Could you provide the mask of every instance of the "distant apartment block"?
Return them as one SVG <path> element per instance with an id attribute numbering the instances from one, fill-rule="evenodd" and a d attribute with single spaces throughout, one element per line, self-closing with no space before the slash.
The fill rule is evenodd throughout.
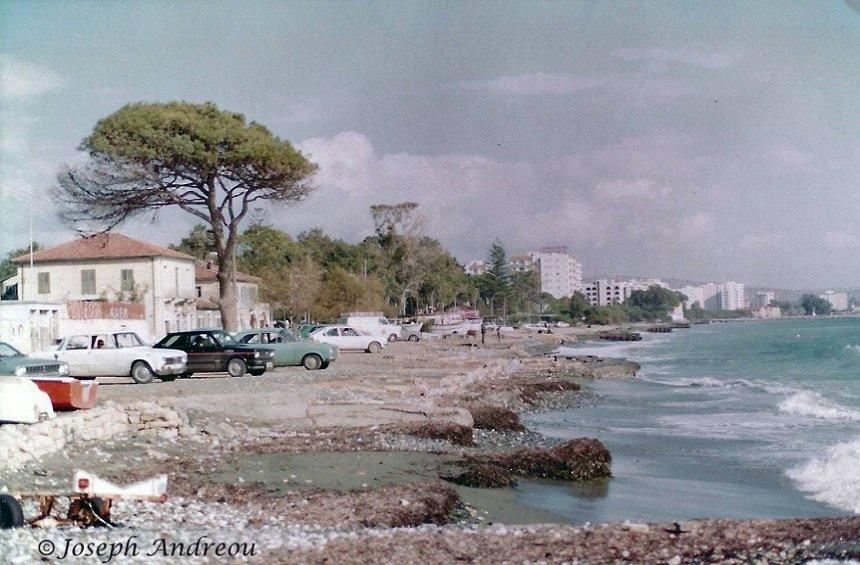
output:
<path id="1" fill-rule="evenodd" d="M 700 308 L 707 310 L 735 310 L 747 308 L 743 283 L 727 282 L 725 283 L 707 283 L 696 286 L 686 286 L 676 289 L 687 297 L 684 305 L 688 309 L 697 303 Z"/>
<path id="2" fill-rule="evenodd" d="M 825 300 L 830 303 L 831 306 L 834 311 L 845 311 L 849 309 L 848 296 L 845 292 L 835 292 L 829 290 L 819 296 L 820 298 Z"/>
<path id="3" fill-rule="evenodd" d="M 669 288 L 664 282 L 658 279 L 633 279 L 629 280 L 611 279 L 600 279 L 585 285 L 585 295 L 590 304 L 597 306 L 603 306 L 615 304 L 621 304 L 625 302 L 633 291 L 640 290 L 646 290 L 652 286 L 657 286 Z"/>
<path id="4" fill-rule="evenodd" d="M 745 299 L 744 287 L 743 283 L 727 282 L 720 285 L 720 310 L 739 310 L 747 307 Z"/>
<path id="5" fill-rule="evenodd" d="M 541 291 L 549 294 L 556 298 L 569 297 L 575 292 L 582 290 L 582 270 L 581 265 L 572 255 L 568 254 L 566 247 L 548 247 L 517 256 L 512 256 L 508 262 L 508 268 L 512 273 L 533 271 L 538 273 L 541 284 Z M 488 266 L 485 261 L 475 260 L 468 263 L 465 267 L 466 273 L 471 276 L 479 276 L 487 272 Z"/>
<path id="6" fill-rule="evenodd" d="M 771 303 L 775 300 L 775 293 L 770 291 L 761 291 L 757 292 L 753 301 L 751 301 L 750 307 L 757 308 L 755 309 L 769 307 Z"/>
<path id="7" fill-rule="evenodd" d="M 569 297 L 574 293 L 582 290 L 582 269 L 580 264 L 572 255 L 568 254 L 566 247 L 546 247 L 528 255 L 537 266 L 541 282 L 541 291 L 549 294 L 556 298 Z"/>
<path id="8" fill-rule="evenodd" d="M 473 260 L 466 264 L 465 268 L 465 272 L 470 276 L 479 276 L 485 274 L 487 271 L 487 265 L 485 261 L 477 260 Z"/>

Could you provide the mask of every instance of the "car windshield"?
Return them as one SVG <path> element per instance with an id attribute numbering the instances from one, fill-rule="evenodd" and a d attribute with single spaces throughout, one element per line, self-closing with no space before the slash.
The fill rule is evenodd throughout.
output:
<path id="1" fill-rule="evenodd" d="M 142 341 L 136 333 L 130 332 L 120 333 L 116 334 L 116 342 L 118 348 L 122 348 L 139 347 L 144 345 Z"/>
<path id="2" fill-rule="evenodd" d="M 218 330 L 220 331 L 212 331 L 211 333 L 214 338 L 222 345 L 233 345 L 237 344 L 237 343 L 234 337 L 226 332 Z"/>
<path id="3" fill-rule="evenodd" d="M 9 357 L 19 357 L 24 355 L 13 347 L 5 343 L 0 343 L 0 358 Z"/>

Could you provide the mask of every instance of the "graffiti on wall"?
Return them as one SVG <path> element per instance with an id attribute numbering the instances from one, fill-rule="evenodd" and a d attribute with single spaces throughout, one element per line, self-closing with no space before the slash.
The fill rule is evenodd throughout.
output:
<path id="1" fill-rule="evenodd" d="M 106 319 L 127 320 L 132 319 L 141 320 L 145 319 L 145 308 L 143 304 L 137 303 L 111 302 L 99 301 L 68 301 L 67 306 L 69 319 L 81 320 L 100 319 Z"/>

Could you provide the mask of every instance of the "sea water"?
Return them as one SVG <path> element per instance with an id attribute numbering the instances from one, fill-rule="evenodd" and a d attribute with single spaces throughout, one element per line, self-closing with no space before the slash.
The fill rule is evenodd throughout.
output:
<path id="1" fill-rule="evenodd" d="M 564 439 L 586 436 L 600 438 L 613 455 L 613 479 L 577 484 L 526 482 L 517 487 L 520 503 L 541 508 L 573 523 L 628 520 L 678 520 L 709 517 L 754 518 L 787 518 L 860 513 L 860 319 L 814 319 L 724 323 L 694 326 L 667 334 L 646 334 L 642 342 L 595 344 L 561 349 L 562 353 L 629 358 L 643 365 L 636 379 L 601 379 L 587 384 L 589 402 L 569 410 L 531 415 L 526 424 L 543 434 Z"/>

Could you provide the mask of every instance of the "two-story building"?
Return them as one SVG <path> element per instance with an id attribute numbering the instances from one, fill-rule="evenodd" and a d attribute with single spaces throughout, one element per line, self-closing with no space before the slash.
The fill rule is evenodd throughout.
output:
<path id="1" fill-rule="evenodd" d="M 195 328 L 196 324 L 196 309 L 195 258 L 183 253 L 134 239 L 119 233 L 108 233 L 79 239 L 15 258 L 17 268 L 18 299 L 23 302 L 64 304 L 68 311 L 68 318 L 61 321 L 63 333 L 72 333 L 92 326 L 95 320 L 105 330 L 131 329 L 140 333 L 144 339 L 155 340 L 171 331 Z"/>
<path id="2" fill-rule="evenodd" d="M 251 275 L 236 270 L 235 281 L 238 308 L 239 328 L 244 329 L 264 327 L 272 321 L 269 304 L 261 302 L 260 293 L 261 278 Z M 197 327 L 221 327 L 221 317 L 218 305 L 219 296 L 218 267 L 213 261 L 197 262 L 195 274 L 198 300 L 197 307 Z"/>

